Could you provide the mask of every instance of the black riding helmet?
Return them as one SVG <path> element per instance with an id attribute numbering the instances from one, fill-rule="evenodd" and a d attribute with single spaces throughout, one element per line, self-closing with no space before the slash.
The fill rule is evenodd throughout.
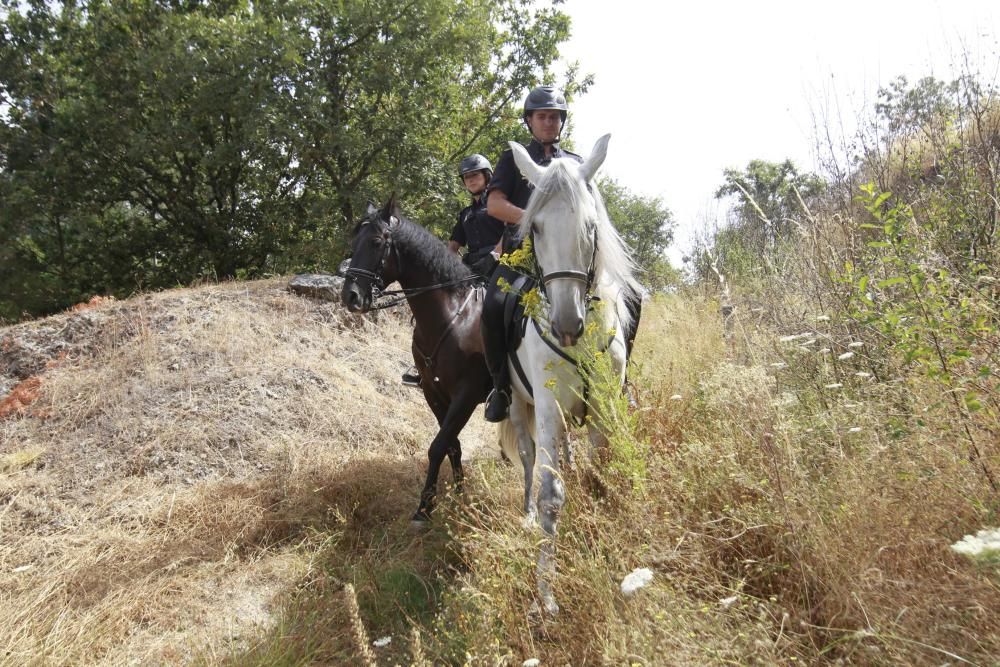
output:
<path id="1" fill-rule="evenodd" d="M 524 105 L 523 118 L 526 122 L 529 115 L 533 112 L 538 110 L 553 109 L 560 111 L 562 122 L 565 123 L 567 117 L 568 105 L 562 91 L 550 85 L 542 85 L 531 90 L 525 100 Z"/>
<path id="2" fill-rule="evenodd" d="M 472 154 L 462 160 L 459 167 L 460 177 L 464 177 L 468 173 L 476 171 L 484 171 L 488 183 L 492 176 L 492 167 L 490 162 L 482 154 Z"/>

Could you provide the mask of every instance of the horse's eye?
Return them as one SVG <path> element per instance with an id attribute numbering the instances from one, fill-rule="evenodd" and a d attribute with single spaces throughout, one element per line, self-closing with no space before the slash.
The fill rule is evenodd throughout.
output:
<path id="1" fill-rule="evenodd" d="M 380 237 L 376 237 L 371 238 L 370 243 L 375 247 L 379 247 L 383 244 L 383 239 Z"/>

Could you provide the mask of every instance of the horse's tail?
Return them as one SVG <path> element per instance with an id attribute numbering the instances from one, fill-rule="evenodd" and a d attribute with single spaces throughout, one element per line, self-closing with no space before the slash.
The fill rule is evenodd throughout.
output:
<path id="1" fill-rule="evenodd" d="M 499 426 L 499 443 L 503 454 L 511 463 L 516 464 L 521 460 L 518 452 L 516 431 L 509 417 L 501 422 Z"/>
<path id="2" fill-rule="evenodd" d="M 517 464 L 520 460 L 520 455 L 518 451 L 517 432 L 512 420 L 509 417 L 499 424 L 499 441 L 502 453 L 512 463 Z M 536 438 L 534 426 L 534 406 L 529 403 L 525 405 L 526 411 L 528 434 L 533 442 Z"/>

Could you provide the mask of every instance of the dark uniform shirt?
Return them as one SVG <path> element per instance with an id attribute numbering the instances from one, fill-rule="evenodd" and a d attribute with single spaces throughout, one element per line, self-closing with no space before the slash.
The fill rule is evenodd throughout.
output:
<path id="1" fill-rule="evenodd" d="M 505 193 L 510 203 L 522 209 L 526 208 L 529 199 L 533 188 L 523 176 L 515 163 L 512 150 L 508 149 L 502 153 L 492 177 L 487 187 L 487 192 L 498 190 Z M 570 158 L 582 163 L 584 158 L 576 154 L 562 149 L 557 144 L 553 144 L 552 157 L 546 157 L 543 145 L 533 138 L 526 148 L 528 154 L 537 165 L 547 166 L 553 158 Z M 508 251 L 520 243 L 512 238 L 516 231 L 516 225 L 506 225 L 504 232 L 504 250 Z"/>
<path id="2" fill-rule="evenodd" d="M 458 219 L 451 235 L 450 240 L 468 248 L 467 260 L 474 261 L 492 250 L 501 238 L 503 234 L 505 226 L 503 222 L 488 215 L 486 193 L 480 197 L 478 202 L 474 200 L 458 214 Z"/>

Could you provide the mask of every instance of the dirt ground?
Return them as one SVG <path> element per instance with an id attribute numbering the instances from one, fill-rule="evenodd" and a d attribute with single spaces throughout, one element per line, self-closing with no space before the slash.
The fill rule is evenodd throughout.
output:
<path id="1" fill-rule="evenodd" d="M 0 617 L 1 664 L 177 664 L 217 656 L 238 647 L 242 638 L 273 622 L 275 597 L 309 577 L 317 525 L 334 525 L 357 506 L 358 480 L 375 467 L 394 483 L 376 493 L 417 498 L 435 423 L 418 389 L 401 386 L 398 376 L 411 364 L 409 312 L 404 307 L 369 317 L 352 316 L 338 305 L 289 294 L 282 279 L 175 290 L 121 301 L 98 300 L 75 311 L 0 329 Z M 495 429 L 476 415 L 463 433 L 465 458 L 497 456 Z M 386 514 L 368 520 L 399 520 Z"/>

